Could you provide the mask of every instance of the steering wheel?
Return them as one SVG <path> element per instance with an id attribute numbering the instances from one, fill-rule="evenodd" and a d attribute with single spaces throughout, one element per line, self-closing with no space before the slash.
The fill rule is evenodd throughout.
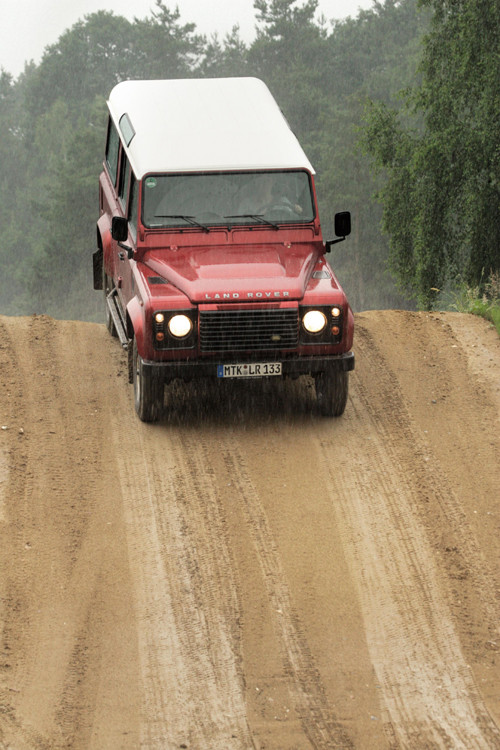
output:
<path id="1" fill-rule="evenodd" d="M 280 217 L 284 216 L 288 216 L 293 217 L 298 215 L 291 204 L 286 200 L 282 201 L 284 202 L 276 203 L 269 207 L 264 211 L 265 215 L 272 214 L 276 215 Z"/>

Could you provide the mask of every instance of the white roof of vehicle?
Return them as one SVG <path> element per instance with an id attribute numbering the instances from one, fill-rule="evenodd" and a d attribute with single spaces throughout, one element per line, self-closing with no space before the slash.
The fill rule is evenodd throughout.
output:
<path id="1" fill-rule="evenodd" d="M 135 132 L 126 150 L 135 175 L 139 179 L 149 173 L 196 171 L 298 168 L 314 170 L 266 85 L 257 78 L 221 78 L 215 79 L 140 80 L 125 81 L 115 85 L 109 97 L 108 106 L 113 120 L 126 144 L 128 140 L 126 126 L 127 119 Z"/>

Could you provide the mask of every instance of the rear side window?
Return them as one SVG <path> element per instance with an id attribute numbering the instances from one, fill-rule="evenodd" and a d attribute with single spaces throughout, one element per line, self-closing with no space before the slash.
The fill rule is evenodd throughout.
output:
<path id="1" fill-rule="evenodd" d="M 109 119 L 107 144 L 106 149 L 106 162 L 112 182 L 116 185 L 116 181 L 118 168 L 118 163 L 119 147 L 120 143 L 118 133 L 111 119 Z"/>
<path id="2" fill-rule="evenodd" d="M 123 151 L 120 166 L 120 174 L 118 186 L 118 196 L 123 210 L 126 210 L 130 177 L 130 170 L 128 160 L 126 155 Z"/>
<path id="3" fill-rule="evenodd" d="M 134 174 L 130 172 L 130 180 L 131 184 L 130 193 L 129 208 L 128 212 L 129 228 L 135 241 L 137 237 L 138 203 L 139 193 L 139 184 L 135 178 Z"/>

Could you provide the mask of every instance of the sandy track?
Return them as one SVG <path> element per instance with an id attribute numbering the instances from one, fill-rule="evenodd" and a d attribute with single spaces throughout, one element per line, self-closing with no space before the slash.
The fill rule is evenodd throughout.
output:
<path id="1" fill-rule="evenodd" d="M 184 387 L 168 390 L 165 418 L 156 426 L 140 424 L 134 414 L 123 354 L 103 327 L 44 318 L 0 318 L 0 441 L 0 748 L 100 748 L 295 749 L 500 748 L 499 594 L 500 526 L 500 341 L 485 321 L 460 315 L 388 312 L 357 315 L 356 364 L 347 411 L 339 421 L 316 416 L 309 382 L 234 384 L 221 389 Z"/>

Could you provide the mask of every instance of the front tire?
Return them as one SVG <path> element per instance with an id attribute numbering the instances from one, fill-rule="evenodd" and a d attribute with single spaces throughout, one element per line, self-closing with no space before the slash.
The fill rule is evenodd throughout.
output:
<path id="1" fill-rule="evenodd" d="M 138 352 L 136 340 L 134 336 L 133 345 L 133 356 L 132 360 L 133 370 L 133 382 L 135 410 L 142 422 L 156 422 L 160 417 L 163 405 L 164 390 L 164 386 L 163 382 L 153 377 L 150 373 L 145 370 L 142 359 Z"/>
<path id="2" fill-rule="evenodd" d="M 337 372 L 322 372 L 315 376 L 316 397 L 319 409 L 322 415 L 332 417 L 337 417 L 343 414 L 346 406 L 348 395 L 348 372 L 341 371 Z"/>

